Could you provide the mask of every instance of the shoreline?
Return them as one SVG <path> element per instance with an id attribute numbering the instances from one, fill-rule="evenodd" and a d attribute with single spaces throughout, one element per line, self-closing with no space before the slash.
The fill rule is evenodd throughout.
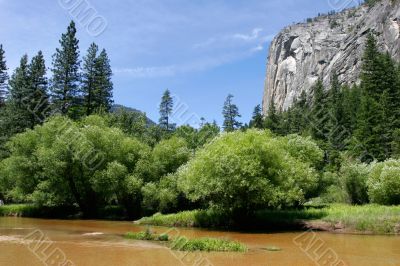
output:
<path id="1" fill-rule="evenodd" d="M 271 233 L 301 231 L 305 231 L 309 230 L 339 234 L 382 235 L 389 235 L 396 236 L 400 235 L 400 206 L 387 206 L 373 205 L 353 206 L 341 204 L 335 204 L 320 208 L 308 208 L 297 210 L 267 210 L 258 212 L 254 217 L 246 219 L 233 223 L 228 216 L 216 211 L 208 210 L 203 210 L 185 211 L 173 214 L 163 214 L 157 213 L 149 217 L 143 217 L 139 220 L 133 221 L 132 225 L 209 229 L 250 232 L 266 232 Z M 75 213 L 71 215 L 57 215 L 59 212 L 49 213 L 49 209 L 44 209 L 36 206 L 24 204 L 6 205 L 0 206 L 0 217 L 18 217 L 47 219 L 86 220 Z M 107 216 L 90 219 L 94 220 L 121 221 L 132 221 L 123 217 Z"/>

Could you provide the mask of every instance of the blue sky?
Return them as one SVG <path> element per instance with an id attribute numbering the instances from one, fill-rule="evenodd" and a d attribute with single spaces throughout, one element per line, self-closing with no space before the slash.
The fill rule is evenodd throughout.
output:
<path id="1" fill-rule="evenodd" d="M 204 117 L 209 121 L 215 120 L 222 122 L 221 110 L 225 97 L 230 93 L 235 96 L 234 100 L 242 115 L 242 122 L 249 122 L 254 105 L 261 104 L 269 43 L 272 39 L 283 27 L 324 12 L 354 4 L 354 0 L 192 0 L 95 0 L 0 0 L 0 16 L 4 24 L 0 28 L 0 42 L 4 45 L 8 66 L 11 72 L 18 64 L 20 58 L 25 52 L 31 57 L 41 50 L 45 53 L 47 66 L 51 66 L 51 56 L 58 45 L 58 40 L 72 18 L 76 21 L 82 57 L 91 42 L 95 42 L 109 53 L 113 69 L 114 102 L 145 111 L 151 119 L 158 121 L 158 103 L 163 92 L 167 87 L 173 93 L 177 108 L 173 118 L 179 124 L 187 123 L 196 124 L 199 117 Z M 77 15 L 79 8 L 74 10 L 74 5 L 91 7 L 92 14 L 97 20 L 83 19 Z"/>

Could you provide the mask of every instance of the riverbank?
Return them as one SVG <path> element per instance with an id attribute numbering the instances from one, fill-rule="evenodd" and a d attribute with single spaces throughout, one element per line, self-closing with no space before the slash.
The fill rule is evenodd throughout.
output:
<path id="1" fill-rule="evenodd" d="M 227 215 L 214 210 L 202 210 L 186 211 L 174 214 L 156 214 L 150 217 L 144 217 L 134 223 L 144 225 L 175 227 L 219 228 L 228 229 L 277 231 L 306 230 L 310 229 L 314 230 L 341 233 L 387 234 L 400 234 L 400 206 L 390 206 L 372 205 L 354 206 L 342 204 L 333 204 L 328 206 L 318 207 L 312 207 L 296 210 L 271 210 L 259 211 L 251 218 L 244 219 L 239 222 L 235 222 Z M 26 204 L 0 205 L 0 216 L 34 217 L 37 218 L 75 218 L 79 217 L 76 210 L 67 210 L 64 208 L 42 208 L 32 205 Z M 117 218 L 114 213 L 113 220 L 121 220 Z M 109 214 L 103 217 L 110 218 Z"/>
<path id="2" fill-rule="evenodd" d="M 299 210 L 268 210 L 257 212 L 255 216 L 242 224 L 244 228 L 259 229 L 274 231 L 297 230 L 313 230 L 343 233 L 385 234 L 400 234 L 400 206 L 387 206 L 373 205 L 353 206 L 342 204 L 334 204 L 319 208 L 312 207 Z M 224 228 L 235 227 L 234 223 L 227 217 L 215 211 L 205 210 L 196 210 L 167 215 L 157 214 L 150 217 L 145 217 L 137 221 L 136 224 L 158 226 L 177 227 Z"/>

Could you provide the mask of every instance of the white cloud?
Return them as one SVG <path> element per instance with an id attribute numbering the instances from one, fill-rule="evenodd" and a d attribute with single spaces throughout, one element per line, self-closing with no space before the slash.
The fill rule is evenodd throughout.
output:
<path id="1" fill-rule="evenodd" d="M 263 30 L 262 28 L 256 28 L 252 30 L 251 34 L 247 35 L 246 34 L 242 34 L 238 33 L 233 35 L 233 38 L 238 39 L 245 41 L 249 41 L 256 40 L 259 38 L 260 34 Z"/>
<path id="2" fill-rule="evenodd" d="M 254 54 L 263 50 L 263 45 L 260 44 L 255 47 L 250 48 L 243 51 L 238 51 L 230 53 L 224 53 L 219 55 L 203 57 L 199 59 L 195 59 L 190 62 L 180 64 L 165 66 L 136 67 L 134 68 L 119 68 L 113 69 L 113 72 L 118 75 L 128 75 L 132 78 L 158 78 L 169 77 L 187 73 L 203 71 L 246 58 Z"/>

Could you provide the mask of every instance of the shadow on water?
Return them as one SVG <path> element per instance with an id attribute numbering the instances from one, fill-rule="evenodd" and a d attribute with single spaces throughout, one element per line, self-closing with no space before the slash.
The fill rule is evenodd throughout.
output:
<path id="1" fill-rule="evenodd" d="M 313 220 L 318 220 L 328 215 L 324 209 L 312 207 L 314 208 L 308 208 L 288 210 L 266 210 L 258 211 L 251 215 L 245 215 L 241 214 L 231 215 L 215 211 L 200 211 L 195 216 L 195 221 L 196 227 L 205 228 L 211 228 L 216 230 L 221 229 L 229 231 L 262 233 L 260 232 L 271 233 L 277 233 L 299 231 L 303 231 L 306 229 L 305 222 Z"/>

